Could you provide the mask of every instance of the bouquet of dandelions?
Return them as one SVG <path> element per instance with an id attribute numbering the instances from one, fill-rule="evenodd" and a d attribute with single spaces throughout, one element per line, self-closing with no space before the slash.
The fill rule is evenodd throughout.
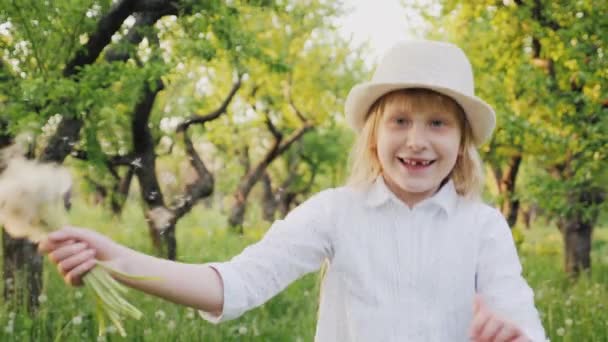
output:
<path id="1" fill-rule="evenodd" d="M 66 169 L 56 165 L 44 164 L 23 158 L 18 146 L 14 145 L 0 151 L 0 223 L 9 235 L 15 238 L 26 238 L 33 242 L 38 242 L 44 239 L 47 234 L 64 226 L 67 222 L 67 217 L 64 199 L 71 188 L 72 183 L 70 174 Z M 123 337 L 127 335 L 121 323 L 123 317 L 141 318 L 142 314 L 139 310 L 124 299 L 127 288 L 111 277 L 110 272 L 118 273 L 125 277 L 134 278 L 143 278 L 121 273 L 99 260 L 96 266 L 82 278 L 84 285 L 94 293 L 99 324 L 99 335 L 105 334 L 105 315 L 109 318 Z"/>

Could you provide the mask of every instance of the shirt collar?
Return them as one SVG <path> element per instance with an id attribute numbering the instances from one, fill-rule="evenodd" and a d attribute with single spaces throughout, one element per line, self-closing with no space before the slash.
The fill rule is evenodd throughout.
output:
<path id="1" fill-rule="evenodd" d="M 450 180 L 442 186 L 438 192 L 431 197 L 424 200 L 416 205 L 415 207 L 420 207 L 436 205 L 446 212 L 449 217 L 456 206 L 458 198 L 453 181 Z M 366 195 L 365 203 L 370 207 L 378 207 L 390 201 L 403 205 L 405 205 L 387 186 L 382 176 L 378 176 L 374 182 L 371 185 Z"/>

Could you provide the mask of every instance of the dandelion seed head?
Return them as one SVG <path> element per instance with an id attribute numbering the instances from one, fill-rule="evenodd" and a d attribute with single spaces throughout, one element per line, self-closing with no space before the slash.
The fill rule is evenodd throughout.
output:
<path id="1" fill-rule="evenodd" d="M 82 316 L 78 315 L 74 317 L 73 316 L 72 323 L 74 325 L 80 325 L 82 322 Z"/>
<path id="2" fill-rule="evenodd" d="M 0 176 L 0 224 L 3 224 L 8 234 L 15 238 L 27 238 L 34 242 L 40 241 L 48 232 L 60 228 L 65 221 L 64 195 L 69 192 L 72 184 L 70 173 L 64 168 L 54 165 L 41 163 L 26 159 L 20 156 L 9 156 L 4 148 L 0 153 L 0 164 L 7 166 Z"/>
<path id="3" fill-rule="evenodd" d="M 166 316 L 165 312 L 162 310 L 157 310 L 155 313 L 155 317 L 160 320 L 163 320 Z"/>
<path id="4" fill-rule="evenodd" d="M 562 327 L 561 327 L 557 329 L 556 332 L 558 336 L 564 336 L 565 334 L 565 329 Z"/>
<path id="5" fill-rule="evenodd" d="M 42 294 L 38 297 L 39 304 L 40 303 L 45 303 L 47 300 L 48 299 L 46 295 Z"/>

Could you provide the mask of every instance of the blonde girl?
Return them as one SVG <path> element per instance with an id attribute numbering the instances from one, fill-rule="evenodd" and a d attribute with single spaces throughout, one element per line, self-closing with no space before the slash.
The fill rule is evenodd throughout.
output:
<path id="1" fill-rule="evenodd" d="M 219 322 L 237 318 L 247 311 L 264 303 L 302 275 L 317 271 L 326 260 L 329 266 L 323 280 L 315 341 L 545 341 L 544 331 L 534 304 L 532 291 L 521 275 L 521 267 L 509 228 L 500 212 L 478 200 L 483 174 L 476 146 L 487 140 L 494 129 L 495 115 L 491 107 L 475 96 L 471 66 L 463 51 L 452 44 L 430 41 L 413 41 L 396 44 L 382 59 L 371 81 L 355 86 L 348 95 L 345 108 L 347 120 L 358 135 L 352 156 L 352 173 L 347 186 L 321 191 L 295 209 L 284 219 L 275 222 L 264 237 L 227 262 L 202 264 L 184 264 L 156 258 L 134 251 L 90 230 L 68 227 L 51 235 L 40 247 L 57 265 L 68 283 L 77 285 L 98 259 L 112 262 L 121 272 L 163 278 L 158 282 L 116 278 L 129 286 L 199 310 L 204 319 Z"/>

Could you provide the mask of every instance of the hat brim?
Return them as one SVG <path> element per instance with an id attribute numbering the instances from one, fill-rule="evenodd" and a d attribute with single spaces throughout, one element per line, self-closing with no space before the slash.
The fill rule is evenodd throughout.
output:
<path id="1" fill-rule="evenodd" d="M 401 89 L 416 88 L 423 88 L 432 90 L 450 97 L 456 101 L 463 109 L 470 125 L 472 129 L 473 138 L 476 145 L 481 145 L 490 138 L 495 126 L 495 113 L 491 106 L 482 100 L 475 96 L 468 95 L 446 88 L 434 85 L 418 83 L 378 83 L 366 82 L 354 86 L 349 93 L 346 99 L 345 106 L 346 117 L 349 124 L 356 132 L 360 132 L 363 127 L 368 111 L 377 99 L 390 92 Z"/>

